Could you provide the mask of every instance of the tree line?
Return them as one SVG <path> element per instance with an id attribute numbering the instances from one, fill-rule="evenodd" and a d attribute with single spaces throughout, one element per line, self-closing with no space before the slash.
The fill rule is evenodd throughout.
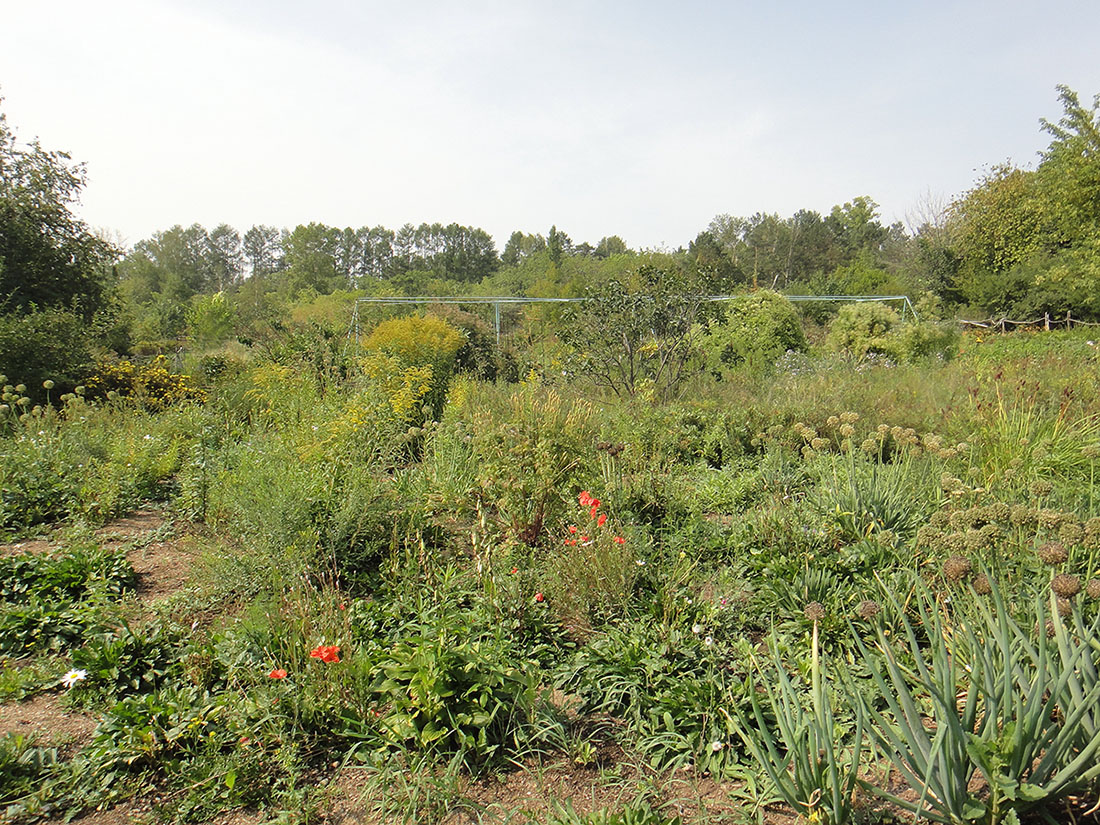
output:
<path id="1" fill-rule="evenodd" d="M 994 166 L 970 189 L 942 207 L 932 204 L 906 225 L 882 222 L 876 202 L 863 194 L 824 213 L 803 209 L 786 218 L 774 213 L 716 216 L 686 247 L 663 253 L 631 249 L 617 234 L 578 244 L 555 225 L 545 233 L 513 232 L 500 252 L 486 230 L 454 223 L 340 228 L 313 222 L 288 229 L 256 224 L 242 233 L 232 226 L 175 225 L 123 250 L 97 236 L 71 210 L 85 182 L 85 166 L 36 142 L 20 143 L 0 112 L 0 341 L 4 370 L 40 348 L 80 349 L 90 339 L 117 350 L 136 338 L 169 338 L 180 335 L 196 305 L 217 294 L 243 312 L 269 315 L 305 297 L 355 290 L 371 294 L 508 294 L 544 297 L 579 295 L 650 263 L 693 276 L 687 281 L 710 293 L 766 288 L 804 294 L 899 294 L 935 296 L 945 307 L 1017 317 L 1046 313 L 1100 319 L 1100 95 L 1087 107 L 1068 87 L 1058 87 L 1062 118 L 1039 121 L 1050 142 L 1033 170 L 1004 164 Z"/>

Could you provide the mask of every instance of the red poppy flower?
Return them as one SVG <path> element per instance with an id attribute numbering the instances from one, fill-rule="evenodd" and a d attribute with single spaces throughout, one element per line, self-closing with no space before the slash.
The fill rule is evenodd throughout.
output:
<path id="1" fill-rule="evenodd" d="M 334 645 L 322 645 L 314 649 L 309 655 L 313 658 L 317 658 L 326 663 L 338 663 L 341 661 L 339 656 L 340 648 Z"/>
<path id="2" fill-rule="evenodd" d="M 625 539 L 624 537 L 620 536 L 615 536 L 613 539 L 614 542 L 618 544 L 624 544 L 626 540 Z"/>
<path id="3" fill-rule="evenodd" d="M 597 499 L 592 499 L 590 503 L 591 504 L 590 511 L 590 517 L 595 518 L 597 511 L 600 506 L 601 502 Z"/>
<path id="4" fill-rule="evenodd" d="M 542 602 L 544 601 L 544 597 L 542 593 L 538 592 L 539 593 L 536 593 L 534 598 L 536 602 Z"/>
<path id="5" fill-rule="evenodd" d="M 607 518 L 606 514 L 600 514 L 597 519 L 597 526 L 602 527 L 605 522 L 606 522 Z"/>
<path id="6" fill-rule="evenodd" d="M 588 491 L 582 491 L 578 497 L 579 504 L 583 507 L 587 507 L 592 503 L 593 499 Z"/>
<path id="7" fill-rule="evenodd" d="M 580 539 L 581 543 L 586 543 L 590 541 L 590 537 L 586 535 L 582 535 Z"/>
<path id="8" fill-rule="evenodd" d="M 570 525 L 568 528 L 569 533 L 574 534 L 576 533 L 578 528 L 574 525 Z"/>
<path id="9" fill-rule="evenodd" d="M 572 538 L 565 540 L 565 544 L 568 546 L 574 546 L 577 544 L 577 540 Z"/>
<path id="10" fill-rule="evenodd" d="M 278 668 L 272 670 L 269 674 L 269 678 L 274 679 L 281 679 L 286 678 L 288 674 L 285 669 Z"/>
<path id="11" fill-rule="evenodd" d="M 514 574 L 518 573 L 518 569 L 517 567 L 513 567 L 510 572 L 512 573 L 510 574 Z"/>

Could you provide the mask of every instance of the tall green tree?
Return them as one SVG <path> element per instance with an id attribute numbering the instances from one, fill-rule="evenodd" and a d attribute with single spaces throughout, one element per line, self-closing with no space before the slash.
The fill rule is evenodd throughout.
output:
<path id="1" fill-rule="evenodd" d="M 98 237 L 72 211 L 86 182 L 85 165 L 73 162 L 67 153 L 45 150 L 37 140 L 22 145 L 0 111 L 0 313 L 50 307 L 68 309 L 88 321 L 107 304 L 113 285 L 111 265 L 118 253 L 111 245 Z"/>

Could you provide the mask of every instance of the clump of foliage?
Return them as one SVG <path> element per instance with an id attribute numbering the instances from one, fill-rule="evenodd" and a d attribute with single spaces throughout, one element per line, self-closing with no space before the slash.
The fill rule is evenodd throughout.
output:
<path id="1" fill-rule="evenodd" d="M 930 357 L 951 357 L 959 339 L 958 331 L 946 325 L 917 321 L 903 322 L 898 313 L 886 305 L 874 302 L 844 305 L 829 326 L 826 344 L 829 349 L 855 359 L 882 356 L 897 363 L 918 361 Z"/>
<path id="2" fill-rule="evenodd" d="M 467 341 L 463 334 L 440 317 L 412 315 L 379 323 L 362 344 L 365 351 L 383 356 L 387 361 L 368 362 L 367 372 L 376 377 L 412 376 L 421 378 L 427 385 L 427 391 L 421 394 L 422 403 L 432 417 L 437 418 L 441 413 L 456 357 Z"/>
<path id="3" fill-rule="evenodd" d="M 701 345 L 707 356 L 707 366 L 713 372 L 718 373 L 744 364 L 769 365 L 786 352 L 807 352 L 808 343 L 797 313 L 792 303 L 780 294 L 766 290 L 759 290 L 733 299 L 726 304 L 725 313 L 708 323 Z"/>
<path id="4" fill-rule="evenodd" d="M 135 364 L 128 360 L 101 363 L 84 383 L 88 398 L 120 398 L 132 400 L 150 412 L 160 412 L 171 406 L 188 402 L 201 402 L 206 400 L 206 393 L 197 387 L 190 376 L 170 373 L 166 356 L 158 356 L 146 364 Z"/>

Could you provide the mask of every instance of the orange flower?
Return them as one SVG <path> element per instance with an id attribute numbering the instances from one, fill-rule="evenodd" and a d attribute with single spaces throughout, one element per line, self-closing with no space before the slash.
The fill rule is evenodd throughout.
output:
<path id="1" fill-rule="evenodd" d="M 587 507 L 592 503 L 593 499 L 588 491 L 582 491 L 578 497 L 579 504 L 583 507 Z"/>
<path id="2" fill-rule="evenodd" d="M 576 533 L 578 528 L 574 525 L 570 525 L 568 528 L 569 533 L 574 534 Z"/>
<path id="3" fill-rule="evenodd" d="M 313 658 L 317 658 L 326 663 L 339 663 L 341 660 L 339 655 L 340 651 L 339 647 L 335 645 L 322 645 L 314 649 L 309 655 Z"/>
<path id="4" fill-rule="evenodd" d="M 286 678 L 288 674 L 285 669 L 278 668 L 272 670 L 269 674 L 269 678 L 274 679 L 282 679 Z"/>

